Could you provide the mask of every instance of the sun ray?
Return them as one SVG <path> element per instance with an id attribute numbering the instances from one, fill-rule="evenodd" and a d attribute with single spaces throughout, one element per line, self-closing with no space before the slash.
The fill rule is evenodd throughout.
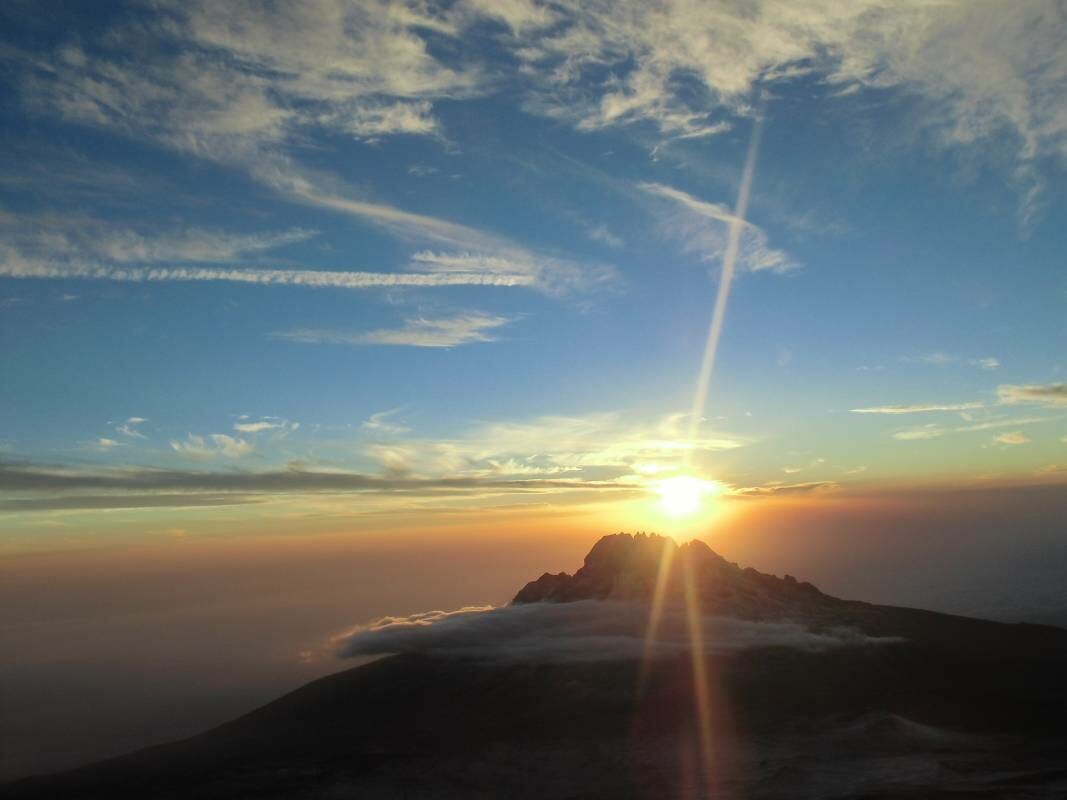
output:
<path id="1" fill-rule="evenodd" d="M 720 337 L 740 247 L 741 236 L 746 223 L 744 219 L 747 209 L 762 131 L 762 116 L 757 116 L 750 139 L 733 216 L 729 224 L 727 247 L 724 254 L 722 270 L 714 304 L 703 357 L 699 372 L 690 413 L 688 439 L 692 443 L 696 442 L 707 401 Z M 686 452 L 685 459 L 688 466 L 694 448 L 690 447 Z"/>
<path id="2" fill-rule="evenodd" d="M 691 551 L 682 552 L 680 560 L 689 637 L 694 701 L 697 714 L 700 770 L 706 788 L 710 790 L 712 778 L 714 751 L 710 704 L 703 633 L 703 617 L 700 598 L 695 577 L 692 572 Z"/>
<path id="3" fill-rule="evenodd" d="M 669 578 L 677 545 L 669 538 L 665 538 L 663 549 L 660 556 L 655 587 L 649 614 L 649 620 L 645 638 L 642 666 L 640 671 L 638 689 L 643 688 L 652 658 L 652 651 L 654 647 L 665 602 Z"/>

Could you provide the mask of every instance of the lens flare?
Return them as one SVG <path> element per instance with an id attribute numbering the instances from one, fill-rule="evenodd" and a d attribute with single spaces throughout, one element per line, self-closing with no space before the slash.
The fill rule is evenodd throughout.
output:
<path id="1" fill-rule="evenodd" d="M 728 227 L 727 246 L 723 257 L 721 275 L 715 299 L 702 362 L 699 371 L 689 421 L 689 441 L 693 443 L 697 439 L 707 404 L 717 351 L 745 225 L 745 220 L 762 132 L 762 118 L 757 116 L 750 140 L 733 215 Z M 692 454 L 691 449 L 686 455 L 687 464 Z"/>
<path id="2" fill-rule="evenodd" d="M 677 518 L 692 515 L 702 510 L 706 496 L 718 493 L 718 485 L 713 482 L 703 480 L 690 476 L 680 476 L 664 480 L 658 483 L 656 490 L 660 496 L 660 504 L 662 508 L 670 517 Z"/>

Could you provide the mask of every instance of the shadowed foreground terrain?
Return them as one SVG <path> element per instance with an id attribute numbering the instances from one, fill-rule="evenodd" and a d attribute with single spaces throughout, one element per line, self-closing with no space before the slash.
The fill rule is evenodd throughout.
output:
<path id="1" fill-rule="evenodd" d="M 519 659 L 488 642 L 475 652 L 450 646 L 446 639 L 316 681 L 262 708 L 201 735 L 58 775 L 28 779 L 4 787 L 4 797 L 312 798 L 493 797 L 569 798 L 662 797 L 1014 798 L 1067 796 L 1067 630 L 1037 625 L 1011 625 L 831 598 L 808 584 L 740 569 L 698 542 L 679 546 L 658 537 L 618 535 L 601 539 L 576 575 L 545 575 L 521 589 L 511 609 L 538 603 L 585 603 L 583 607 L 648 609 L 661 579 L 664 609 L 682 604 L 688 579 L 704 616 L 728 616 L 758 624 L 801 623 L 806 631 L 852 631 L 851 645 L 808 647 L 756 643 L 723 651 L 708 641 L 698 660 L 686 652 L 665 652 L 646 662 L 591 652 L 582 657 Z M 706 737 L 702 738 L 694 671 L 706 686 Z"/>

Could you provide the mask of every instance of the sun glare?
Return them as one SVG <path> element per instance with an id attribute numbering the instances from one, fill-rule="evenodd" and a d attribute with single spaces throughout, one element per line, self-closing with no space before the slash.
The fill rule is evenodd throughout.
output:
<path id="1" fill-rule="evenodd" d="M 717 484 L 689 476 L 679 476 L 661 481 L 657 486 L 657 491 L 660 496 L 660 505 L 669 516 L 677 518 L 691 515 L 701 510 L 706 496 L 717 493 Z"/>

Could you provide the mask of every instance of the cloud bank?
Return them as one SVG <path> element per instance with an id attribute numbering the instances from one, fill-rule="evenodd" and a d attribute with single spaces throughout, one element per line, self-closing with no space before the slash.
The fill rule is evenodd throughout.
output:
<path id="1" fill-rule="evenodd" d="M 385 617 L 335 638 L 334 643 L 340 658 L 416 652 L 500 662 L 591 662 L 642 658 L 647 653 L 655 657 L 672 657 L 690 650 L 687 618 L 681 609 L 669 608 L 664 613 L 655 642 L 646 650 L 645 634 L 648 626 L 648 608 L 640 605 L 602 601 L 583 601 L 570 603 L 539 603 L 501 607 L 468 607 L 453 611 L 432 611 L 404 617 Z M 779 647 L 810 651 L 888 643 L 896 640 L 869 637 L 852 629 L 836 628 L 816 632 L 794 622 L 758 622 L 718 617 L 705 617 L 702 621 L 707 652 L 724 653 L 758 648 Z"/>

